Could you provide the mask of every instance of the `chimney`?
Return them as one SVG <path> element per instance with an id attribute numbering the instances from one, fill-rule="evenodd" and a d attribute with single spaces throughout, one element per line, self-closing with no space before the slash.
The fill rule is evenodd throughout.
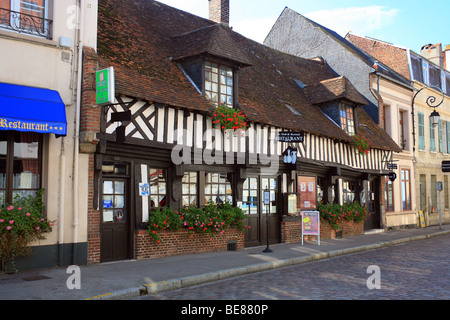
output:
<path id="1" fill-rule="evenodd" d="M 218 23 L 225 24 L 223 25 L 229 26 L 230 8 L 230 1 L 228 0 L 209 0 L 209 19 Z"/>
<path id="2" fill-rule="evenodd" d="M 444 68 L 449 71 L 450 71 L 450 45 L 447 45 L 443 53 L 444 57 Z"/>
<path id="3" fill-rule="evenodd" d="M 443 44 L 439 43 L 434 45 L 430 44 L 423 46 L 421 50 L 421 55 L 429 60 L 434 63 L 441 67 L 443 67 L 442 45 Z"/>

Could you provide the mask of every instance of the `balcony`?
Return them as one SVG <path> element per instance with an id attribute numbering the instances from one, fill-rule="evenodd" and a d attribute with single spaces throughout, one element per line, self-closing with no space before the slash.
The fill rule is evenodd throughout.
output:
<path id="1" fill-rule="evenodd" d="M 0 8 L 0 29 L 5 29 L 15 31 L 19 33 L 27 34 L 36 36 L 41 37 L 47 39 L 51 39 L 51 30 L 52 20 L 47 19 L 32 15 L 14 11 L 2 8 Z"/>

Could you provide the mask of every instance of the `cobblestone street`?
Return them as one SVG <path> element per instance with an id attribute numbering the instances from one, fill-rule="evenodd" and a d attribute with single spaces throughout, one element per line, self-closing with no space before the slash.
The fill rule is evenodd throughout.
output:
<path id="1" fill-rule="evenodd" d="M 295 300 L 385 300 L 409 300 L 413 299 L 428 300 L 450 300 L 450 236 L 446 235 L 427 240 L 410 242 L 402 245 L 343 256 L 276 270 L 248 275 L 199 286 L 177 290 L 156 295 L 146 296 L 139 298 L 147 300 Z M 381 283 L 381 288 L 369 290 L 367 286 L 367 280 L 372 276 L 372 272 L 368 273 L 368 266 L 376 266 L 380 267 Z"/>

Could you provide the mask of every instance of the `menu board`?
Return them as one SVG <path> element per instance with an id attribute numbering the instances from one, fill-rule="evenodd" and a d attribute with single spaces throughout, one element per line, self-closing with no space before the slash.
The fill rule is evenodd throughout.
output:
<path id="1" fill-rule="evenodd" d="M 302 221 L 302 246 L 303 244 L 303 239 L 304 235 L 316 235 L 317 237 L 318 245 L 320 245 L 320 213 L 317 211 L 302 211 L 301 217 Z"/>
<path id="2" fill-rule="evenodd" d="M 316 178 L 314 177 L 298 176 L 298 193 L 302 195 L 300 201 L 301 210 L 311 210 L 316 209 L 317 201 L 317 191 Z"/>

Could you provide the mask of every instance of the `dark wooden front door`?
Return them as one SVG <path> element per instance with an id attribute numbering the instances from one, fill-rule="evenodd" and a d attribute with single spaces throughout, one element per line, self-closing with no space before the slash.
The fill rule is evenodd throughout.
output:
<path id="1" fill-rule="evenodd" d="M 381 227 L 380 210 L 380 179 L 372 179 L 368 184 L 367 200 L 368 210 L 370 214 L 369 218 L 365 221 L 364 226 L 365 230 L 375 229 L 379 229 Z"/>
<path id="2" fill-rule="evenodd" d="M 102 209 L 101 238 L 101 261 L 104 262 L 128 259 L 130 258 L 130 241 L 129 237 L 130 227 L 130 216 L 128 208 L 128 179 L 117 179 L 111 178 L 109 179 L 104 179 L 102 186 L 103 190 Z"/>
<path id="3" fill-rule="evenodd" d="M 269 243 L 276 243 L 280 242 L 280 236 L 281 230 L 280 221 L 277 209 L 277 199 L 278 189 L 277 178 L 263 177 L 251 177 L 244 182 L 243 193 L 243 209 L 246 216 L 246 224 L 250 227 L 245 235 L 245 245 L 246 247 L 262 245 L 267 243 L 267 234 L 269 237 Z M 270 206 L 264 205 L 264 190 L 268 189 L 270 193 Z M 267 233 L 267 227 L 269 228 Z"/>

